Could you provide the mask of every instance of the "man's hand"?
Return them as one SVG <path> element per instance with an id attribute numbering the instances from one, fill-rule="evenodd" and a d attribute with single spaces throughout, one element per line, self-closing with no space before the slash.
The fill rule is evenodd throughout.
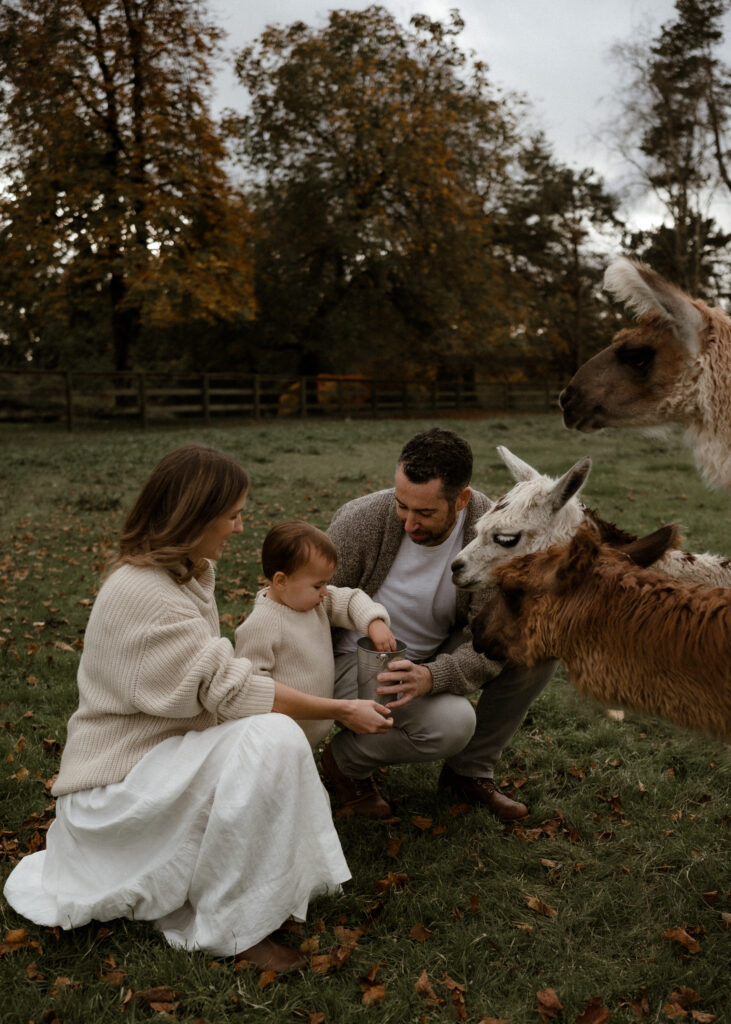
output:
<path id="1" fill-rule="evenodd" d="M 415 699 L 431 692 L 433 685 L 433 680 L 431 672 L 427 666 L 415 664 L 407 659 L 395 659 L 388 664 L 389 671 L 379 673 L 376 678 L 378 683 L 377 690 L 378 695 L 396 694 L 397 699 L 388 702 L 385 706 L 390 709 L 395 709 L 405 705 Z"/>

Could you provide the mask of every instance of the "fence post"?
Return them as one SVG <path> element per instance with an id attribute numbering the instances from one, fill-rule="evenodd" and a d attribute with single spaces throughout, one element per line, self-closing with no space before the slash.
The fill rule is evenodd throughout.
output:
<path id="1" fill-rule="evenodd" d="M 300 377 L 300 414 L 303 419 L 307 416 L 307 377 Z"/>
<path id="2" fill-rule="evenodd" d="M 260 374 L 255 374 L 253 378 L 253 413 L 254 419 L 258 420 L 261 418 L 260 403 Z"/>
<path id="3" fill-rule="evenodd" d="M 66 412 L 66 428 L 69 433 L 73 430 L 73 404 L 72 381 L 72 375 L 70 371 L 66 371 L 63 375 L 65 384 Z"/>
<path id="4" fill-rule="evenodd" d="M 210 425 L 210 394 L 209 390 L 210 386 L 210 378 L 208 373 L 204 373 L 202 376 L 201 397 L 203 417 L 205 425 Z"/>
<path id="5" fill-rule="evenodd" d="M 377 386 L 377 382 L 375 378 L 371 378 L 370 384 L 371 390 L 371 403 L 373 414 L 377 416 L 378 410 L 378 403 Z"/>
<path id="6" fill-rule="evenodd" d="M 141 372 L 137 374 L 138 380 L 138 395 L 140 422 L 144 430 L 148 425 L 146 387 L 145 373 Z"/>

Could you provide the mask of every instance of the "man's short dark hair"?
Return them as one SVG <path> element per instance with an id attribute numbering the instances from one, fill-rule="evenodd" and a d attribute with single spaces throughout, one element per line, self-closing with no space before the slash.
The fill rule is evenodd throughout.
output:
<path id="1" fill-rule="evenodd" d="M 472 475 L 473 457 L 471 447 L 465 439 L 452 431 L 442 428 L 433 428 L 414 436 L 405 444 L 399 456 L 398 465 L 409 480 L 413 483 L 421 484 L 436 478 L 440 479 L 445 497 L 450 501 L 454 501 L 464 488 L 468 486 Z"/>

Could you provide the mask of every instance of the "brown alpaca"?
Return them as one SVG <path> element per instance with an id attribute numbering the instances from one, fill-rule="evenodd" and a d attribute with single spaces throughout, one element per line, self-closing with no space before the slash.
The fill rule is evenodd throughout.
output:
<path id="1" fill-rule="evenodd" d="M 683 584 L 646 568 L 674 541 L 674 527 L 666 527 L 621 549 L 602 545 L 595 527 L 582 525 L 570 544 L 522 556 L 494 570 L 496 588 L 472 623 L 474 647 L 489 658 L 528 666 L 553 658 L 563 662 L 575 687 L 604 705 L 619 705 L 658 716 L 707 734 L 731 740 L 731 590 Z"/>
<path id="2" fill-rule="evenodd" d="M 638 314 L 637 326 L 620 331 L 609 346 L 582 365 L 559 397 L 566 426 L 587 432 L 607 427 L 649 427 L 671 422 L 681 423 L 701 473 L 709 485 L 731 488 L 731 319 L 721 308 L 713 308 L 688 296 L 645 265 L 620 257 L 607 268 L 603 287 Z"/>

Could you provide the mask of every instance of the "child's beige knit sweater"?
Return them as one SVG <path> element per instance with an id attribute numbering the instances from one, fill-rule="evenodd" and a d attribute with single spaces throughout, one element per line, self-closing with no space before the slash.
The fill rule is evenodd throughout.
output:
<path id="1" fill-rule="evenodd" d="M 331 636 L 331 625 L 366 634 L 369 624 L 377 618 L 390 623 L 387 610 L 359 589 L 329 587 L 327 597 L 316 607 L 306 612 L 296 611 L 269 598 L 268 587 L 257 594 L 254 608 L 248 617 L 236 630 L 236 655 L 246 657 L 251 663 L 256 674 L 269 676 L 304 693 L 329 698 L 333 697 L 334 675 L 334 660 Z M 299 721 L 312 747 L 326 737 L 333 723 L 328 720 Z"/>
<path id="2" fill-rule="evenodd" d="M 222 637 L 214 594 L 214 570 L 212 564 L 199 579 L 179 586 L 165 570 L 125 565 L 114 571 L 102 585 L 89 619 L 78 673 L 79 707 L 69 721 L 67 739 L 53 793 L 57 795 L 119 782 L 150 749 L 165 739 L 192 730 L 202 730 L 223 721 L 271 711 L 274 699 L 273 680 L 253 671 L 250 661 L 235 658 L 231 642 Z"/>

